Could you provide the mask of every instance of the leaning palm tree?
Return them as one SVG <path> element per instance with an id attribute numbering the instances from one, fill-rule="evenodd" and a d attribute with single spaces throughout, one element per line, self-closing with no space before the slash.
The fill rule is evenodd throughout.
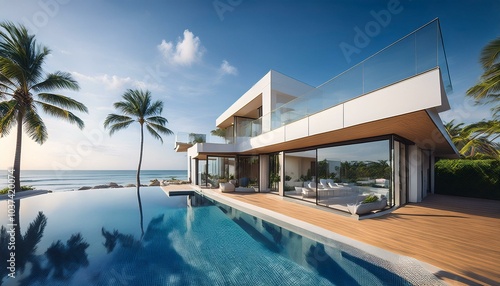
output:
<path id="1" fill-rule="evenodd" d="M 37 43 L 34 35 L 30 35 L 25 27 L 21 25 L 16 25 L 10 22 L 2 22 L 0 26 L 0 137 L 6 136 L 17 125 L 17 137 L 14 162 L 15 190 L 20 191 L 20 172 L 23 126 L 31 139 L 40 144 L 44 143 L 48 137 L 47 129 L 39 113 L 38 107 L 48 114 L 77 125 L 81 130 L 84 126 L 83 121 L 69 110 L 77 110 L 83 112 L 88 112 L 85 105 L 67 96 L 53 93 L 54 90 L 65 89 L 78 90 L 79 86 L 69 73 L 58 71 L 46 74 L 42 68 L 45 60 L 50 53 L 48 48 Z"/>
<path id="2" fill-rule="evenodd" d="M 142 219 L 142 205 L 140 199 L 140 173 L 143 155 L 144 135 L 144 126 L 154 138 L 160 140 L 163 144 L 163 140 L 160 134 L 169 135 L 174 133 L 166 127 L 167 119 L 161 116 L 163 109 L 163 101 L 152 101 L 152 99 L 150 91 L 134 90 L 129 89 L 122 95 L 123 101 L 115 102 L 114 106 L 122 114 L 109 114 L 105 120 L 104 127 L 109 129 L 110 135 L 113 135 L 115 132 L 128 127 L 134 122 L 140 123 L 140 151 L 139 160 L 136 177 L 137 193 L 141 215 L 141 230 L 144 235 Z"/>
<path id="3" fill-rule="evenodd" d="M 484 72 L 476 85 L 467 90 L 467 95 L 473 97 L 478 102 L 494 104 L 492 109 L 496 117 L 500 116 L 500 36 L 486 45 L 481 52 L 480 62 L 483 66 Z"/>

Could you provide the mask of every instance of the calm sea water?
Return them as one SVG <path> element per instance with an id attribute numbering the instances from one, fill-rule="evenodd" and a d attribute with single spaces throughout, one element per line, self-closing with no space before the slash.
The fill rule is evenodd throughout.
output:
<path id="1" fill-rule="evenodd" d="M 113 182 L 120 185 L 135 184 L 136 178 L 136 170 L 77 170 L 65 171 L 43 170 L 25 170 L 21 172 L 21 185 L 29 185 L 41 190 L 64 191 L 74 190 L 84 186 L 88 186 L 92 187 L 98 185 L 104 185 Z M 187 180 L 187 170 L 141 170 L 141 184 L 149 184 L 150 180 L 156 179 L 160 180 L 166 180 L 174 178 L 180 180 Z M 5 170 L 0 180 L 1 184 L 0 188 L 7 187 L 7 170 Z"/>

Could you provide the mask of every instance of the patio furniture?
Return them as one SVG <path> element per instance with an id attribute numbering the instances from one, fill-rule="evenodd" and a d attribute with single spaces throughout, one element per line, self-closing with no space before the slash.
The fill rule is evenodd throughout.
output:
<path id="1" fill-rule="evenodd" d="M 218 184 L 220 185 L 220 191 L 224 193 L 227 192 L 234 192 L 235 190 L 235 185 L 234 185 L 231 183 L 222 183 Z"/>
<path id="2" fill-rule="evenodd" d="M 354 215 L 355 214 L 360 215 L 367 214 L 374 211 L 379 210 L 381 210 L 387 206 L 387 199 L 385 196 L 381 196 L 378 201 L 369 203 L 367 203 L 347 204 L 347 207 L 350 213 Z"/>

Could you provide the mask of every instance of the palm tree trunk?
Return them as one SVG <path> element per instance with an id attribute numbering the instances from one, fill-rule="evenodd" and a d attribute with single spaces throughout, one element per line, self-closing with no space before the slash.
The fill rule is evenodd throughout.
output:
<path id="1" fill-rule="evenodd" d="M 22 132 L 23 118 L 23 114 L 22 110 L 19 110 L 17 116 L 17 133 L 16 146 L 14 163 L 13 167 L 14 171 L 13 171 L 15 191 L 18 192 L 21 190 L 20 177 L 21 158 L 22 140 Z"/>
<path id="2" fill-rule="evenodd" d="M 139 162 L 137 172 L 136 182 L 137 184 L 137 195 L 139 207 L 140 215 L 141 235 L 141 240 L 144 234 L 143 221 L 143 216 L 142 205 L 140 195 L 140 173 L 142 161 L 143 153 L 143 147 L 144 137 L 143 126 L 141 123 L 141 136 L 140 151 Z"/>

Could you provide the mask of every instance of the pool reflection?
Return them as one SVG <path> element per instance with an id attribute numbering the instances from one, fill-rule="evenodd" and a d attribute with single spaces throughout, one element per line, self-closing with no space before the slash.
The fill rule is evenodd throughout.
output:
<path id="1" fill-rule="evenodd" d="M 361 254 L 351 247 L 338 244 L 339 247 L 328 246 L 233 208 L 196 195 L 192 196 L 168 197 L 160 189 L 144 188 L 140 194 L 142 205 L 138 212 L 136 189 L 74 192 L 17 200 L 15 221 L 19 224 L 15 229 L 16 253 L 16 279 L 9 278 L 6 258 L 10 252 L 8 248 L 9 235 L 8 220 L 0 216 L 0 263 L 1 285 L 239 285 L 333 285 L 346 282 L 351 285 L 407 285 L 406 280 L 382 267 L 375 267 L 377 260 L 367 261 L 368 254 Z M 6 205 L 4 201 L 0 201 L 0 209 Z M 143 219 L 144 228 L 138 225 Z M 49 207 L 53 203 L 58 207 Z"/>

